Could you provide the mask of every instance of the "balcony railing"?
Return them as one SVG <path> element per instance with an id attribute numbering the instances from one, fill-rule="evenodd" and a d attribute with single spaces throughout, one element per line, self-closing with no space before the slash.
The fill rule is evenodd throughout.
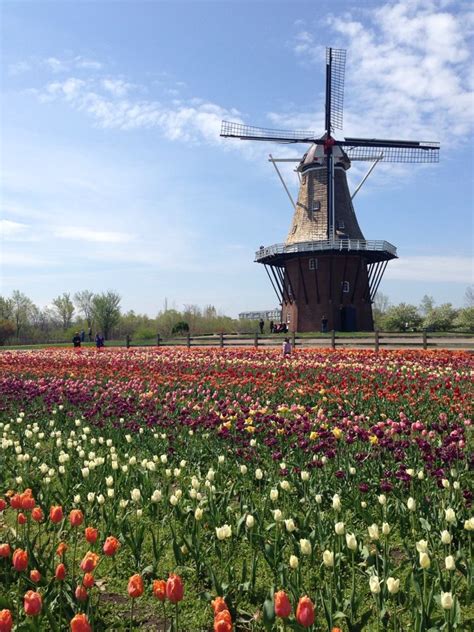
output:
<path id="1" fill-rule="evenodd" d="M 334 240 L 330 239 L 328 240 L 322 240 L 302 242 L 291 244 L 275 244 L 268 247 L 262 247 L 256 252 L 255 259 L 257 262 L 272 256 L 306 252 L 335 251 L 342 251 L 346 252 L 353 251 L 380 252 L 386 252 L 396 257 L 397 253 L 396 247 L 386 241 L 376 240 L 336 239 Z"/>

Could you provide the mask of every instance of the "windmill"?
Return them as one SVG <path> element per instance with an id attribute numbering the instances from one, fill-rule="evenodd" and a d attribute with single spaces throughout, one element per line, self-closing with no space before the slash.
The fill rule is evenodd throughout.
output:
<path id="1" fill-rule="evenodd" d="M 292 331 L 316 331 L 322 327 L 348 331 L 373 329 L 372 304 L 388 261 L 397 257 L 396 248 L 386 241 L 366 240 L 361 231 L 354 211 L 345 173 L 353 161 L 419 163 L 439 162 L 439 143 L 397 140 L 354 138 L 335 139 L 333 134 L 336 129 L 342 129 L 346 50 L 326 48 L 326 62 L 325 131 L 321 136 L 312 131 L 298 131 L 278 130 L 249 126 L 242 123 L 223 121 L 221 131 L 223 137 L 288 144 L 302 143 L 311 145 L 295 169 L 301 179 L 297 203 L 286 190 L 294 207 L 293 221 L 285 243 L 259 248 L 255 260 L 264 265 L 282 308 L 282 318 Z M 274 165 L 279 160 L 269 156 Z M 286 158 L 279 161 L 288 162 L 294 159 Z"/>

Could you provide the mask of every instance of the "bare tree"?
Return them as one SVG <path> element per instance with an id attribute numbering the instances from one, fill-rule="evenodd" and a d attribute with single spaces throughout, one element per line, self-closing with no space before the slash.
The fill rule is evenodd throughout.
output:
<path id="1" fill-rule="evenodd" d="M 93 310 L 93 303 L 94 293 L 88 290 L 84 290 L 79 292 L 75 293 L 74 297 L 74 301 L 79 312 L 86 319 L 88 327 L 91 328 L 92 326 Z"/>
<path id="2" fill-rule="evenodd" d="M 109 290 L 108 292 L 94 295 L 93 300 L 93 318 L 103 334 L 105 339 L 109 339 L 112 328 L 117 325 L 120 319 L 120 304 L 121 298 L 118 293 Z"/>
<path id="3" fill-rule="evenodd" d="M 29 297 L 17 290 L 12 293 L 11 302 L 11 310 L 12 319 L 15 325 L 16 332 L 16 337 L 19 339 L 20 333 L 29 322 L 30 317 L 35 306 Z"/>
<path id="4" fill-rule="evenodd" d="M 465 303 L 467 307 L 474 307 L 474 285 L 471 285 L 466 288 L 465 297 Z"/>

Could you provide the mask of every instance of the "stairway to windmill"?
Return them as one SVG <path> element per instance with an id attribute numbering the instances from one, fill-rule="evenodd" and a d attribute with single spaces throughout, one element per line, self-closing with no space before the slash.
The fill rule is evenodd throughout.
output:
<path id="1" fill-rule="evenodd" d="M 294 211 L 288 235 L 284 243 L 262 247 L 257 251 L 255 260 L 264 266 L 282 309 L 282 321 L 287 323 L 289 330 L 303 332 L 320 330 L 322 326 L 339 331 L 373 331 L 372 305 L 388 262 L 397 257 L 396 247 L 386 241 L 365 239 L 357 220 L 348 186 L 346 173 L 353 161 L 418 163 L 439 162 L 439 143 L 399 140 L 348 138 L 339 141 L 333 137 L 334 130 L 343 128 L 343 109 L 346 51 L 342 49 L 326 48 L 325 132 L 319 136 L 313 131 L 273 130 L 226 121 L 222 121 L 221 136 L 236 139 L 289 144 L 302 143 L 310 146 L 296 167 L 300 183 L 298 197 L 295 203 L 287 189 Z M 276 163 L 293 161 L 287 158 L 277 159 L 269 156 L 284 184 Z"/>

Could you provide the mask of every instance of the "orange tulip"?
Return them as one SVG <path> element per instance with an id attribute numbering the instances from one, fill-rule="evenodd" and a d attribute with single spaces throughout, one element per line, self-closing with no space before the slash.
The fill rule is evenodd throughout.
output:
<path id="1" fill-rule="evenodd" d="M 41 579 L 41 574 L 38 569 L 34 569 L 30 571 L 30 580 L 36 583 L 38 583 Z"/>
<path id="2" fill-rule="evenodd" d="M 65 579 L 66 575 L 66 569 L 65 564 L 61 563 L 57 565 L 55 572 L 55 579 L 59 581 L 61 581 Z"/>
<path id="3" fill-rule="evenodd" d="M 128 592 L 129 596 L 133 599 L 140 597 L 143 593 L 144 589 L 143 580 L 140 574 L 135 574 L 130 577 L 128 584 Z"/>
<path id="4" fill-rule="evenodd" d="M 4 610 L 0 610 L 0 632 L 11 632 L 13 625 L 13 620 L 12 616 L 11 611 L 7 609 L 2 609 Z"/>
<path id="5" fill-rule="evenodd" d="M 19 513 L 17 519 L 18 524 L 22 525 L 27 523 L 27 518 L 24 513 Z"/>
<path id="6" fill-rule="evenodd" d="M 59 557 L 61 557 L 64 555 L 68 548 L 68 545 L 64 542 L 60 542 L 57 548 L 56 552 Z"/>
<path id="7" fill-rule="evenodd" d="M 85 532 L 85 539 L 86 539 L 88 543 L 93 544 L 97 541 L 98 535 L 98 531 L 96 528 L 90 527 L 86 527 Z"/>
<path id="8" fill-rule="evenodd" d="M 217 596 L 211 603 L 211 605 L 213 609 L 214 615 L 216 615 L 220 612 L 224 610 L 228 610 L 227 604 L 223 598 L 219 596 Z"/>
<path id="9" fill-rule="evenodd" d="M 3 543 L 5 544 L 0 544 L 0 558 L 4 558 L 9 557 L 11 553 L 11 549 L 9 544 L 7 543 Z"/>
<path id="10" fill-rule="evenodd" d="M 54 523 L 58 523 L 62 521 L 63 519 L 63 510 L 61 506 L 52 506 L 50 509 L 50 520 Z"/>
<path id="11" fill-rule="evenodd" d="M 41 508 L 39 507 L 34 507 L 31 515 L 32 519 L 36 522 L 41 522 L 44 518 L 44 514 Z"/>
<path id="12" fill-rule="evenodd" d="M 18 572 L 25 571 L 28 565 L 28 553 L 21 549 L 16 549 L 13 554 L 12 562 L 14 569 Z"/>
<path id="13" fill-rule="evenodd" d="M 81 570 L 86 573 L 89 573 L 95 569 L 99 561 L 99 556 L 95 553 L 88 551 L 85 555 L 80 565 Z"/>
<path id="14" fill-rule="evenodd" d="M 87 591 L 85 587 L 81 585 L 78 585 L 75 590 L 75 596 L 77 601 L 82 602 L 86 601 L 88 597 L 88 595 Z"/>
<path id="15" fill-rule="evenodd" d="M 166 598 L 166 581 L 164 580 L 159 580 L 157 579 L 153 581 L 153 594 L 156 599 L 163 602 Z"/>
<path id="16" fill-rule="evenodd" d="M 121 545 L 118 539 L 113 536 L 107 537 L 103 546 L 103 551 L 106 556 L 114 556 Z"/>
<path id="17" fill-rule="evenodd" d="M 287 595 L 282 589 L 274 594 L 274 607 L 276 616 L 283 618 L 287 618 L 291 615 L 292 609 L 291 604 Z"/>
<path id="18" fill-rule="evenodd" d="M 41 595 L 37 592 L 30 590 L 24 595 L 24 608 L 26 616 L 37 616 L 41 612 L 42 606 L 42 599 Z"/>
<path id="19" fill-rule="evenodd" d="M 171 603 L 175 604 L 183 599 L 184 592 L 184 588 L 183 583 L 181 579 L 178 575 L 171 573 L 166 583 L 166 595 L 168 599 Z"/>
<path id="20" fill-rule="evenodd" d="M 82 511 L 78 509 L 72 509 L 69 515 L 69 519 L 70 523 L 73 527 L 77 527 L 81 525 L 84 519 L 84 517 Z"/>
<path id="21" fill-rule="evenodd" d="M 82 584 L 86 589 L 89 589 L 93 587 L 95 583 L 95 579 L 92 573 L 88 572 L 89 573 L 85 573 L 83 577 Z"/>
<path id="22" fill-rule="evenodd" d="M 75 615 L 73 619 L 71 620 L 70 625 L 71 632 L 92 632 L 92 628 L 90 624 L 86 615 L 82 613 Z"/>
<path id="23" fill-rule="evenodd" d="M 314 624 L 315 617 L 314 606 L 311 600 L 308 596 L 304 596 L 300 598 L 297 606 L 296 615 L 296 621 L 304 627 L 309 627 Z"/>
<path id="24" fill-rule="evenodd" d="M 223 610 L 216 614 L 214 621 L 214 632 L 232 632 L 232 623 L 231 616 L 228 610 Z"/>
<path id="25" fill-rule="evenodd" d="M 333 627 L 331 631 L 332 632 L 342 632 L 342 629 L 338 627 Z"/>

